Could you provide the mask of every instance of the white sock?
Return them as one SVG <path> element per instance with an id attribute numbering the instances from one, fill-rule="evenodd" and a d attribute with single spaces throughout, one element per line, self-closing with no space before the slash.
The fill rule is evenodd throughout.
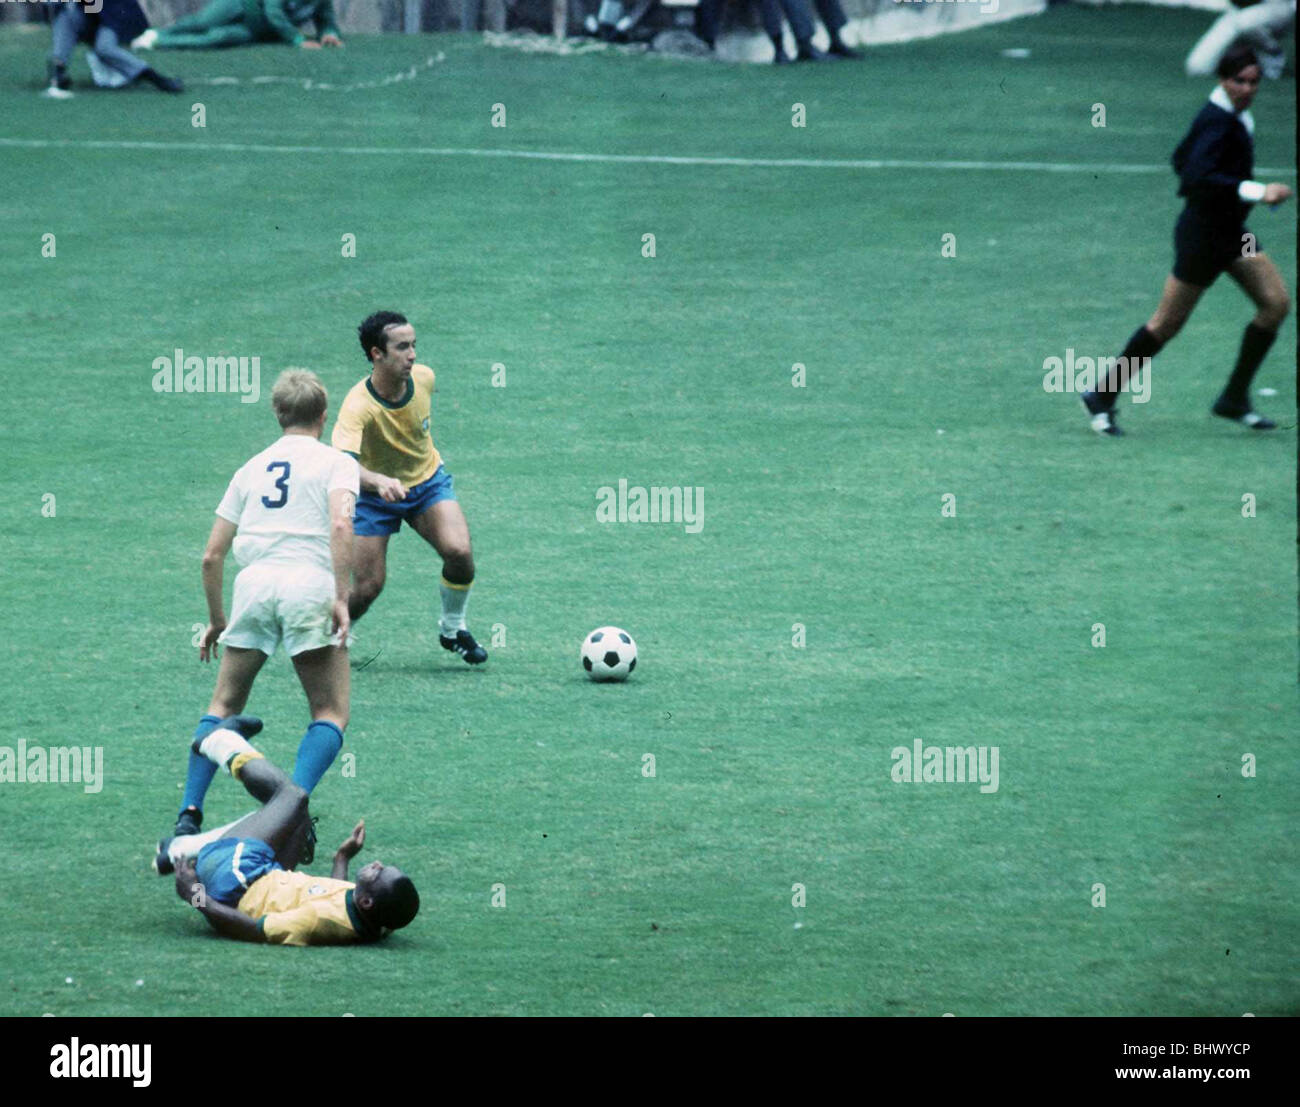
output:
<path id="1" fill-rule="evenodd" d="M 221 827 L 197 834 L 176 836 L 168 846 L 167 853 L 174 867 L 181 859 L 195 858 L 205 845 L 221 840 L 240 820 L 236 820 Z"/>
<path id="2" fill-rule="evenodd" d="M 219 728 L 209 733 L 200 743 L 199 752 L 219 766 L 229 770 L 229 763 L 238 754 L 256 752 L 244 737 L 234 730 Z"/>
<path id="3" fill-rule="evenodd" d="M 440 582 L 440 589 L 442 612 L 439 624 L 441 636 L 454 638 L 458 631 L 465 628 L 465 611 L 472 582 L 465 585 L 451 584 L 443 577 Z"/>

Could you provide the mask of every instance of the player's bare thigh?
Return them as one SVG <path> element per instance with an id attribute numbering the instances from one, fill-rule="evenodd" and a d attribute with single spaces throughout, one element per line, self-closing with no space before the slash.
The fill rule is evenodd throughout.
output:
<path id="1" fill-rule="evenodd" d="M 259 650 L 224 645 L 215 689 L 207 713 L 222 718 L 242 712 L 247 703 L 255 678 L 267 659 L 267 655 Z"/>
<path id="2" fill-rule="evenodd" d="M 390 535 L 359 535 L 354 537 L 353 548 L 353 568 L 354 580 L 358 588 L 376 595 L 382 590 L 386 577 L 386 552 Z"/>
<path id="3" fill-rule="evenodd" d="M 1227 270 L 1229 274 L 1256 305 L 1257 313 L 1253 321 L 1256 325 L 1269 330 L 1276 329 L 1286 317 L 1290 308 L 1290 299 L 1283 276 L 1267 254 L 1260 253 L 1234 260 Z"/>
<path id="4" fill-rule="evenodd" d="M 467 521 L 459 503 L 454 500 L 441 500 L 411 520 L 411 525 L 438 553 L 445 563 L 444 570 L 447 579 L 456 583 L 469 583 L 473 578 L 474 571 L 470 533 Z"/>
<path id="5" fill-rule="evenodd" d="M 292 661 L 307 698 L 312 720 L 324 720 L 334 723 L 341 731 L 348 725 L 350 705 L 350 671 L 347 648 L 340 646 L 330 646 L 319 649 L 305 651 L 294 656 Z"/>

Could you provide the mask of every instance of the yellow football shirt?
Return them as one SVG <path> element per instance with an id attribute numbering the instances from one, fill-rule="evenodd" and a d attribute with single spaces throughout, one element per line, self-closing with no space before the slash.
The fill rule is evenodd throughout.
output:
<path id="1" fill-rule="evenodd" d="M 357 911 L 353 899 L 354 883 L 280 869 L 266 874 L 254 881 L 238 902 L 238 910 L 259 922 L 268 943 L 298 946 L 354 943 L 376 941 L 381 935 L 377 929 L 368 927 Z"/>
<path id="2" fill-rule="evenodd" d="M 341 406 L 330 440 L 334 447 L 357 457 L 362 467 L 400 481 L 408 487 L 427 481 L 438 469 L 441 459 L 431 437 L 430 424 L 435 375 L 431 368 L 418 364 L 413 367 L 404 400 L 394 403 L 377 396 L 369 377 L 357 383 L 348 393 Z"/>

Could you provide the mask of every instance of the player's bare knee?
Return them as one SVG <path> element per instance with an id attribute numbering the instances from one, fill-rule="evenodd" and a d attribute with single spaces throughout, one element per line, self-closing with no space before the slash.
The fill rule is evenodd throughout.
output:
<path id="1" fill-rule="evenodd" d="M 1271 297 L 1261 305 L 1258 314 L 1260 325 L 1273 329 L 1279 327 L 1289 313 L 1291 305 L 1289 297 L 1285 292 Z"/>
<path id="2" fill-rule="evenodd" d="M 443 556 L 444 568 L 444 575 L 449 582 L 457 584 L 468 584 L 472 582 L 474 577 L 474 563 L 470 546 L 466 543 L 463 547 L 455 546 L 448 549 Z"/>
<path id="3" fill-rule="evenodd" d="M 292 808 L 297 817 L 305 816 L 309 800 L 309 793 L 303 788 L 291 780 L 286 780 L 277 790 L 277 798 L 284 797 L 284 802 L 292 804 Z"/>
<path id="4" fill-rule="evenodd" d="M 353 594 L 363 602 L 368 604 L 378 597 L 386 584 L 386 575 L 383 571 L 355 579 Z"/>

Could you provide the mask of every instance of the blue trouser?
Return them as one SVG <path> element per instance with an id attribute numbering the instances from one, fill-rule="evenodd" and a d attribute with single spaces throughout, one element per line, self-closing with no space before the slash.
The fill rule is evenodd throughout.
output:
<path id="1" fill-rule="evenodd" d="M 92 48 L 101 61 L 108 67 L 119 72 L 129 80 L 133 80 L 148 68 L 146 64 L 122 46 L 115 31 L 101 23 L 97 30 Z M 66 66 L 77 43 L 86 30 L 87 18 L 81 7 L 74 3 L 64 3 L 54 22 L 52 56 L 56 63 Z"/>
<path id="2" fill-rule="evenodd" d="M 811 14 L 804 0 L 764 0 L 760 0 L 760 12 L 765 31 L 770 38 L 777 42 L 782 36 L 782 17 L 781 12 L 783 8 L 796 42 L 803 43 L 811 40 L 813 33 Z"/>

